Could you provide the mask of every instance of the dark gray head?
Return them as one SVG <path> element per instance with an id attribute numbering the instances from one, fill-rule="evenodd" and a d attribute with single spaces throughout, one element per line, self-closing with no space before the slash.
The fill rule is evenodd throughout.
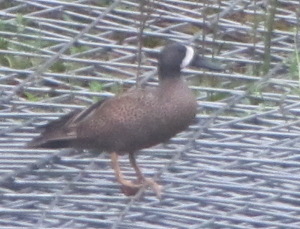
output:
<path id="1" fill-rule="evenodd" d="M 177 43 L 176 43 L 165 46 L 162 50 L 159 57 L 159 67 L 158 65 L 160 79 L 172 77 L 179 77 L 180 75 L 181 69 L 187 66 L 192 66 L 202 68 L 206 68 L 212 70 L 220 71 L 223 70 L 223 67 L 217 64 L 213 63 L 197 54 L 193 48 L 189 46 L 184 45 Z"/>

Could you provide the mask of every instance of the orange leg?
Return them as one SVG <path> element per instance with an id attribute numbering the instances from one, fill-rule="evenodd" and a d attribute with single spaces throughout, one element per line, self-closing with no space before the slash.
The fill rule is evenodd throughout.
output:
<path id="1" fill-rule="evenodd" d="M 142 186 L 141 184 L 135 184 L 131 181 L 125 179 L 122 173 L 120 168 L 118 159 L 119 155 L 115 152 L 112 152 L 111 155 L 112 167 L 115 172 L 115 175 L 117 180 L 122 186 L 121 188 L 124 194 L 127 195 L 135 195 Z"/>
<path id="2" fill-rule="evenodd" d="M 156 183 L 153 179 L 149 178 L 145 178 L 143 174 L 137 164 L 136 161 L 134 153 L 129 153 L 129 159 L 131 164 L 135 171 L 138 178 L 138 181 L 144 185 L 145 186 L 149 186 L 155 193 L 158 198 L 161 198 L 162 187 Z"/>
<path id="3" fill-rule="evenodd" d="M 134 195 L 138 192 L 140 188 L 150 186 L 156 194 L 159 199 L 161 196 L 161 186 L 157 184 L 154 180 L 149 178 L 145 178 L 137 164 L 133 153 L 129 153 L 129 159 L 131 164 L 135 171 L 138 178 L 139 184 L 136 184 L 129 180 L 126 180 L 123 175 L 120 168 L 118 158 L 119 157 L 117 153 L 112 151 L 111 155 L 112 167 L 115 172 L 115 175 L 117 180 L 122 186 L 121 188 L 125 195 Z"/>

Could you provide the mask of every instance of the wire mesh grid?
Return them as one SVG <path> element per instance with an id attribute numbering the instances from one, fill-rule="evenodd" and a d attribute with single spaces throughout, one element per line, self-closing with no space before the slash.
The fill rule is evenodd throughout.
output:
<path id="1" fill-rule="evenodd" d="M 300 228 L 299 187 L 300 183 L 299 128 L 299 62 L 297 52 L 299 45 L 299 1 L 242 1 L 181 1 L 175 0 L 153 1 L 33 0 L 0 1 L 0 53 L 0 90 L 1 94 L 0 113 L 0 193 L 0 228 L 222 228 Z M 70 149 L 66 150 L 25 149 L 25 144 L 38 134 L 36 126 L 51 121 L 72 110 L 87 106 L 98 100 L 124 91 L 134 86 L 138 75 L 138 83 L 156 87 L 156 54 L 164 44 L 175 41 L 191 43 L 206 55 L 230 66 L 229 71 L 218 73 L 187 68 L 183 73 L 198 98 L 199 110 L 196 121 L 188 130 L 178 135 L 165 144 L 143 150 L 139 153 L 138 162 L 146 175 L 155 177 L 164 187 L 163 197 L 159 201 L 150 190 L 142 190 L 133 198 L 123 196 L 115 180 L 108 155 L 90 152 L 76 152 Z M 277 3 L 272 33 L 268 33 L 268 17 L 274 8 L 273 2 Z M 266 64 L 267 58 L 271 60 L 268 73 L 263 76 L 256 76 Z M 125 157 L 121 162 L 128 176 L 134 175 Z M 270 56 L 267 55 L 267 34 L 271 34 Z"/>

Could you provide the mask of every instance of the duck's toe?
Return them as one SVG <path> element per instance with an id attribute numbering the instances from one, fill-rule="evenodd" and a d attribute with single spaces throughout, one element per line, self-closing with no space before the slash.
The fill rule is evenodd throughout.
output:
<path id="1" fill-rule="evenodd" d="M 129 182 L 126 184 L 122 184 L 121 189 L 123 193 L 127 196 L 131 196 L 136 195 L 139 190 L 144 187 L 144 188 L 148 188 L 149 187 L 153 190 L 156 195 L 158 199 L 161 199 L 163 187 L 160 185 L 152 179 L 150 178 L 144 178 L 143 181 L 139 181 L 139 184 L 133 183 L 134 182 Z"/>
<path id="2" fill-rule="evenodd" d="M 153 190 L 156 195 L 158 199 L 162 199 L 161 198 L 163 187 L 157 183 L 157 182 L 150 178 L 145 178 L 144 183 L 143 181 L 143 185 L 146 187 L 150 187 Z"/>
<path id="3" fill-rule="evenodd" d="M 121 188 L 122 192 L 127 196 L 131 196 L 136 195 L 139 190 L 140 190 L 141 186 L 140 187 L 136 186 L 132 186 L 122 185 Z"/>

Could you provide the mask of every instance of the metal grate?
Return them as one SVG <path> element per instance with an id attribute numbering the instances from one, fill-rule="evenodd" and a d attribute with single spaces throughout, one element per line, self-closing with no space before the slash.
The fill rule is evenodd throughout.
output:
<path id="1" fill-rule="evenodd" d="M 271 39 L 270 56 L 267 56 L 268 22 L 274 1 L 243 0 L 229 1 L 183 1 L 173 0 L 155 1 L 33 0 L 0 1 L 0 175 L 0 222 L 1 228 L 103 228 L 236 228 L 240 229 L 259 228 L 300 228 L 300 196 L 299 115 L 300 111 L 299 92 L 299 60 L 297 54 L 299 47 L 299 29 L 300 5 L 299 1 L 278 0 Z M 146 175 L 155 177 L 165 188 L 162 200 L 157 200 L 151 191 L 143 190 L 133 199 L 122 195 L 116 182 L 107 155 L 88 152 L 75 152 L 71 150 L 39 150 L 25 149 L 23 145 L 39 133 L 34 127 L 55 119 L 71 110 L 87 106 L 99 99 L 124 91 L 134 86 L 138 75 L 138 84 L 157 85 L 156 72 L 156 54 L 164 44 L 175 41 L 188 42 L 199 48 L 204 54 L 228 65 L 230 70 L 220 73 L 188 69 L 183 72 L 199 100 L 199 111 L 196 122 L 186 131 L 178 135 L 167 143 L 140 152 L 138 162 Z M 268 57 L 271 61 L 269 73 L 257 76 Z M 128 176 L 134 176 L 125 156 L 122 163 Z"/>

